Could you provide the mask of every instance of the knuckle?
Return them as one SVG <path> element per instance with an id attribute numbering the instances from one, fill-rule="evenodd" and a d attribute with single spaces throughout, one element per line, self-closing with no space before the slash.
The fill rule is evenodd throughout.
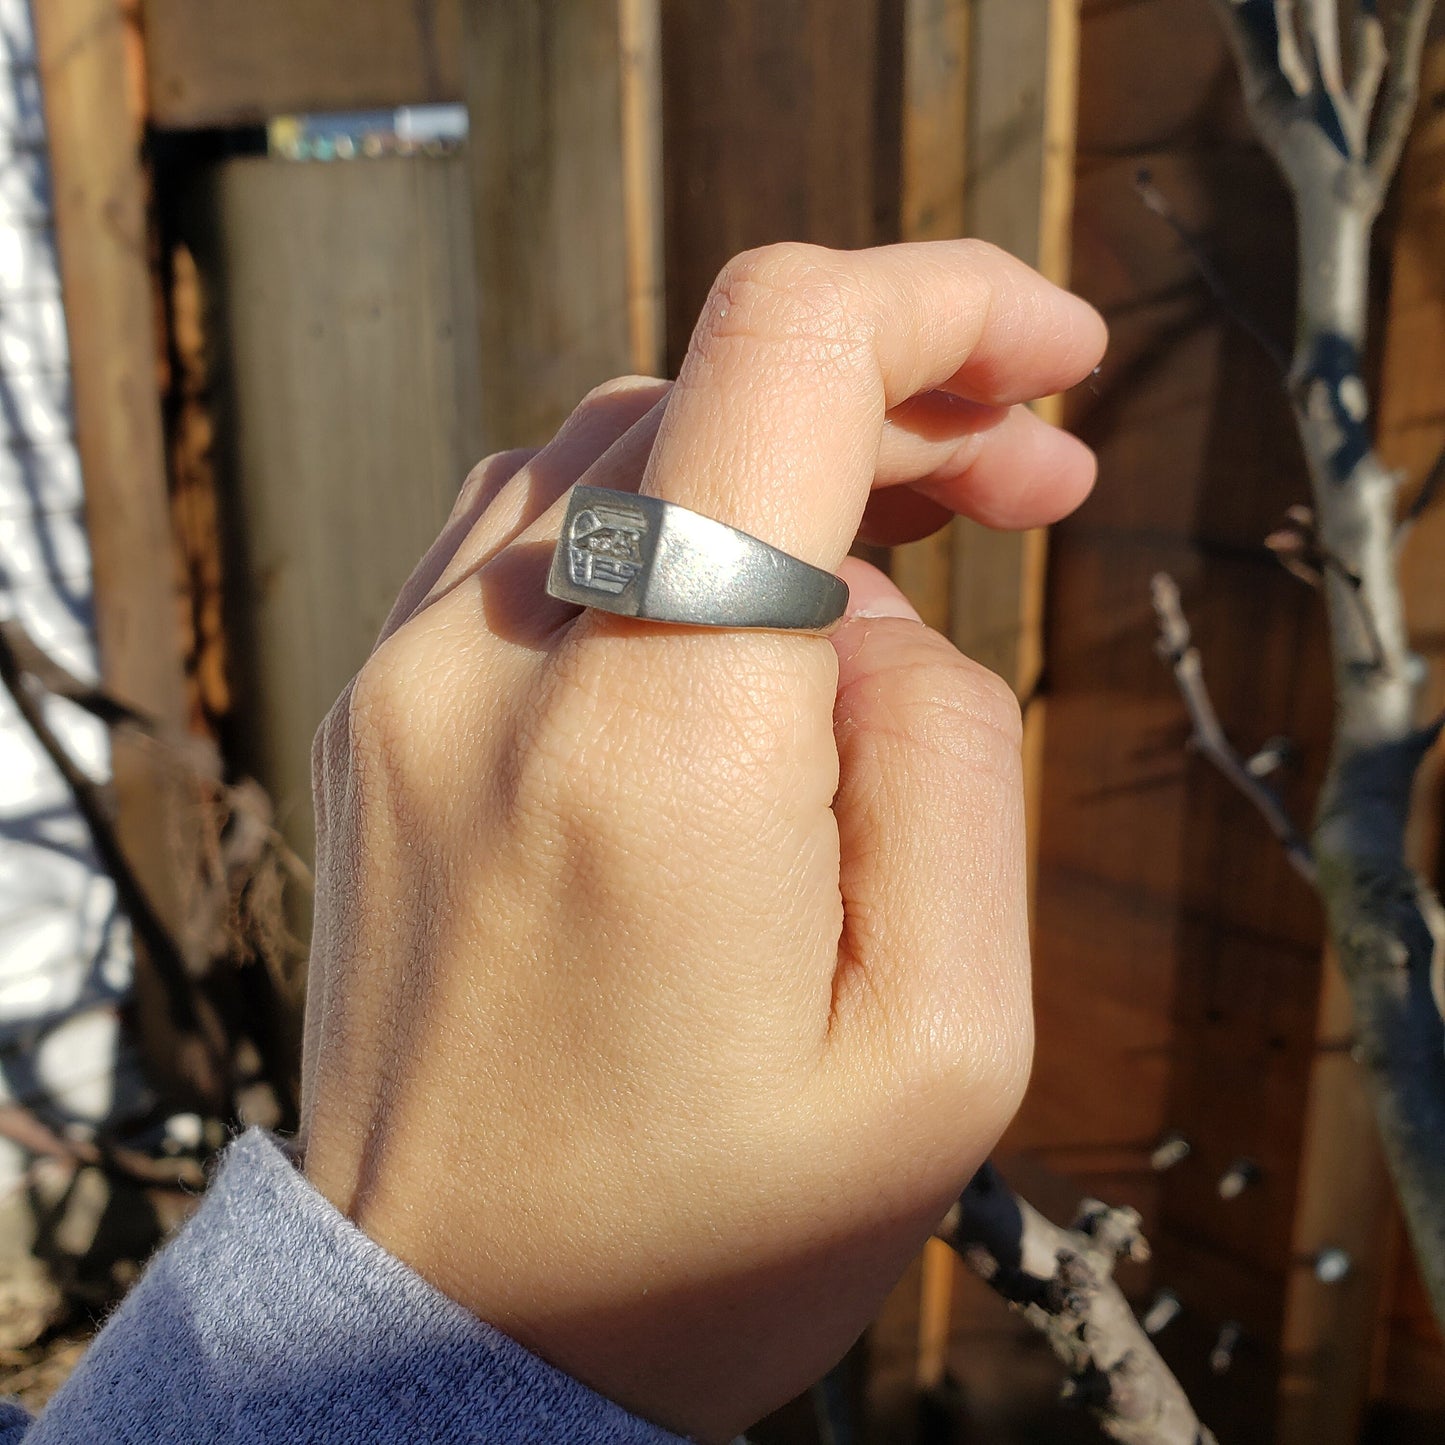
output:
<path id="1" fill-rule="evenodd" d="M 415 732 L 410 719 L 415 694 L 405 656 L 392 639 L 371 655 L 344 695 L 345 745 L 350 774 L 359 793 L 381 792 L 390 796 L 403 787 L 414 772 Z"/>
<path id="2" fill-rule="evenodd" d="M 909 730 L 920 743 L 941 754 L 950 755 L 968 764 L 987 766 L 1012 775 L 1017 769 L 1022 742 L 1022 710 L 1011 688 L 993 672 L 965 657 L 943 667 L 919 665 L 901 670 L 895 681 L 895 706 L 899 714 L 909 719 Z"/>
<path id="3" fill-rule="evenodd" d="M 698 828 L 729 818 L 768 811 L 758 800 L 775 800 L 778 778 L 800 776 L 832 739 L 828 712 L 799 718 L 796 676 L 770 641 L 739 645 L 729 652 L 727 667 L 718 672 L 660 667 L 629 671 L 615 640 L 604 634 L 560 649 L 551 659 L 543 686 L 528 700 L 518 755 L 521 808 L 563 809 L 639 831 L 635 799 L 645 787 L 656 808 L 651 819 L 688 817 Z"/>
<path id="4" fill-rule="evenodd" d="M 561 683 L 555 678 L 528 699 L 516 719 L 504 789 L 512 813 L 519 818 L 554 816 L 573 798 L 582 809 L 603 816 L 608 812 L 608 769 L 597 743 L 607 735 L 598 718 L 598 699 L 593 691 Z"/>
<path id="5" fill-rule="evenodd" d="M 631 426 L 665 395 L 669 384 L 657 378 L 635 375 L 626 375 L 607 380 L 590 389 L 571 412 L 555 437 L 552 445 L 592 445 L 605 449 L 618 434 Z"/>
<path id="6" fill-rule="evenodd" d="M 981 269 L 993 268 L 1000 264 L 1014 265 L 1015 259 L 1006 250 L 994 243 L 978 238 L 970 237 L 961 241 L 958 245 L 966 260 L 972 261 Z"/>
<path id="7" fill-rule="evenodd" d="M 463 482 L 463 490 L 474 490 L 485 485 L 500 473 L 509 473 L 525 462 L 534 453 L 528 448 L 513 448 L 489 454 L 474 465 Z"/>
<path id="8" fill-rule="evenodd" d="M 348 718 L 351 741 L 364 740 L 369 734 L 383 732 L 389 729 L 395 710 L 398 691 L 394 649 L 383 647 L 371 656 L 354 678 L 349 688 Z"/>
<path id="9" fill-rule="evenodd" d="M 574 410 L 573 415 L 587 411 L 597 404 L 619 395 L 627 395 L 639 391 L 649 391 L 667 385 L 662 379 L 641 374 L 627 374 L 608 379 L 590 388 Z"/>
<path id="10" fill-rule="evenodd" d="M 856 300 L 835 254 L 821 247 L 789 242 L 775 244 L 740 254 L 726 264 L 714 283 L 695 334 L 694 347 L 706 354 L 738 338 L 775 344 L 801 344 L 812 354 L 851 356 L 869 339 Z"/>
<path id="11" fill-rule="evenodd" d="M 951 705 L 981 726 L 997 735 L 1016 752 L 1021 746 L 1023 729 L 1022 710 L 1016 693 L 998 674 L 966 658 L 965 665 L 954 672 Z"/>
<path id="12" fill-rule="evenodd" d="M 1020 944 L 1009 958 L 995 958 L 986 978 L 972 987 L 960 987 L 953 998 L 937 1003 L 924 1027 L 912 1029 L 900 1046 L 902 1057 L 894 1062 L 912 1090 L 965 1108 L 974 1125 L 986 1132 L 1000 1133 L 1021 1105 L 1031 1073 L 1035 1036 L 1028 981 L 1027 947 Z M 969 961 L 977 967 L 977 955 Z"/>
<path id="13" fill-rule="evenodd" d="M 725 264 L 715 283 L 718 290 L 726 291 L 735 286 L 749 284 L 763 287 L 774 292 L 785 292 L 792 288 L 809 284 L 820 275 L 831 273 L 834 256 L 825 248 L 796 241 L 784 241 L 757 247 L 734 256 Z"/>
<path id="14" fill-rule="evenodd" d="M 505 484 L 535 456 L 535 449 L 517 448 L 492 454 L 479 461 L 468 473 L 450 513 L 453 519 L 467 515 L 488 505 Z"/>

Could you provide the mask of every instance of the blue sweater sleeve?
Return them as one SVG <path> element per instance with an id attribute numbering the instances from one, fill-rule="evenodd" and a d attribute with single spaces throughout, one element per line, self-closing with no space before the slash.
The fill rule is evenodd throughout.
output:
<path id="1" fill-rule="evenodd" d="M 632 1416 L 537 1358 L 445 1297 L 349 1223 L 303 1180 L 271 1138 L 254 1130 L 235 1142 L 196 1216 L 156 1259 L 93 1343 L 74 1374 L 35 1423 L 0 1405 L 0 1442 L 9 1445 L 180 1445 L 184 1442 L 243 1442 L 247 1445 L 442 1445 L 592 1445 L 679 1445 L 678 1438 Z"/>

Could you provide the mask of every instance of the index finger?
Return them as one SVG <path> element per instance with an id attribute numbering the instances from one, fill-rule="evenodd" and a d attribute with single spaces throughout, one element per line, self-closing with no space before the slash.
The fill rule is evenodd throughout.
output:
<path id="1" fill-rule="evenodd" d="M 962 240 L 897 245 L 850 253 L 787 243 L 742 255 L 722 270 L 698 322 L 640 489 L 752 533 L 819 566 L 836 570 L 856 534 L 874 477 L 882 422 L 888 409 L 926 390 L 946 390 L 985 404 L 1004 406 L 1057 392 L 1084 379 L 1102 354 L 1106 329 L 1094 309 L 997 248 L 980 241 Z"/>

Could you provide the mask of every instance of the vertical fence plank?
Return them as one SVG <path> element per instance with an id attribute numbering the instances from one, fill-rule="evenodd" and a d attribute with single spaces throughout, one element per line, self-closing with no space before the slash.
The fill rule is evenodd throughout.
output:
<path id="1" fill-rule="evenodd" d="M 140 118 L 133 108 L 126 45 L 126 19 L 117 0 L 50 0 L 34 8 L 53 174 L 57 240 L 67 314 L 77 439 L 81 455 L 96 582 L 97 623 L 107 684 L 122 696 L 175 723 L 183 722 L 184 689 L 181 675 L 160 402 L 154 296 L 148 262 L 147 187 L 140 159 Z"/>
<path id="2" fill-rule="evenodd" d="M 790 238 L 844 248 L 866 246 L 876 239 L 874 179 L 879 0 L 668 0 L 662 14 L 668 365 L 678 366 L 708 289 L 720 266 L 740 250 Z"/>
<path id="3" fill-rule="evenodd" d="M 933 240 L 965 235 L 965 196 L 968 159 L 968 60 L 970 0 L 908 0 L 903 13 L 903 90 L 900 183 L 900 240 Z M 953 526 L 924 539 L 892 548 L 889 572 L 929 625 L 946 634 L 950 629 Z"/>
<path id="4" fill-rule="evenodd" d="M 216 384 L 237 702 L 236 760 L 269 788 L 291 844 L 308 860 L 313 854 L 309 743 L 326 710 L 367 656 L 401 584 L 444 522 L 463 476 L 480 454 L 469 178 L 462 156 L 381 158 L 322 164 L 262 158 L 227 159 L 200 177 L 185 208 L 185 236 L 207 281 L 211 329 L 219 352 Z"/>
<path id="5" fill-rule="evenodd" d="M 969 159 L 969 54 L 972 0 L 909 0 L 904 9 L 900 184 L 900 240 L 933 240 L 966 235 L 966 196 Z M 911 1317 L 916 1343 L 909 1380 L 915 1391 L 938 1391 L 946 1375 L 956 1264 L 951 1248 L 933 1239 L 926 1246 L 916 1271 L 890 1301 L 879 1328 L 897 1330 Z M 944 633 L 951 632 L 955 600 L 953 581 L 956 521 L 929 537 L 890 549 L 889 572 L 929 625 Z M 879 1397 L 886 1382 L 881 1377 L 873 1387 Z M 894 1429 L 913 1427 L 911 1418 Z"/>
<path id="6" fill-rule="evenodd" d="M 1385 1280 L 1399 1253 L 1391 1188 L 1365 1080 L 1348 1052 L 1354 1019 L 1347 988 L 1333 960 L 1327 959 L 1302 1145 L 1292 1253 L 1298 1264 L 1288 1281 L 1282 1337 L 1283 1368 L 1280 1385 L 1279 1445 L 1348 1445 L 1357 1440 L 1371 1381 Z M 1321 1281 L 1307 1263 L 1325 1248 L 1344 1249 L 1352 1264 L 1344 1279 Z"/>
<path id="7" fill-rule="evenodd" d="M 559 0 L 550 4 L 513 4 L 503 0 L 474 0 L 463 8 L 464 81 L 471 126 L 467 150 L 472 184 L 480 356 L 480 403 L 488 449 L 537 444 L 547 439 L 589 387 L 631 368 L 626 207 L 623 158 L 622 29 L 616 0 Z"/>
<path id="8" fill-rule="evenodd" d="M 969 141 L 965 211 L 969 233 L 994 242 L 1061 281 L 1067 280 L 1068 231 L 1072 201 L 1072 167 L 1077 55 L 1077 22 L 1074 5 L 1056 0 L 973 0 L 969 98 Z M 1036 686 L 1040 664 L 1043 534 L 1000 534 L 967 522 L 954 528 L 952 636 L 961 649 L 1009 680 L 1021 697 L 1029 698 Z"/>
<path id="9" fill-rule="evenodd" d="M 645 375 L 660 375 L 665 364 L 662 186 L 661 0 L 619 0 L 621 35 L 621 134 L 630 343 L 633 370 Z"/>

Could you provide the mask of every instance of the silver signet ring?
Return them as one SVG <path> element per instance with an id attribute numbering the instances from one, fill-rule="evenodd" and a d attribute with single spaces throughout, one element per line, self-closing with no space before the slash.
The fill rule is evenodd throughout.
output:
<path id="1" fill-rule="evenodd" d="M 572 489 L 562 531 L 555 550 L 546 589 L 555 598 L 629 617 L 704 627 L 824 632 L 843 616 L 849 595 L 845 582 L 742 531 L 673 503 L 647 496 L 577 485 Z"/>

